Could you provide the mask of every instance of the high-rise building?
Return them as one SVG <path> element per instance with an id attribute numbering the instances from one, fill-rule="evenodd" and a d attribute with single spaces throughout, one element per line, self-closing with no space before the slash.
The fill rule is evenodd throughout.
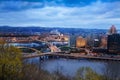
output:
<path id="1" fill-rule="evenodd" d="M 84 37 L 79 36 L 78 38 L 77 36 L 76 43 L 76 47 L 79 48 L 87 46 L 86 45 L 86 39 L 82 38 Z"/>
<path id="2" fill-rule="evenodd" d="M 108 36 L 107 44 L 107 48 L 109 53 L 119 53 L 120 51 L 120 34 L 117 34 L 117 31 L 115 27 L 116 26 L 112 26 L 110 30 L 110 34 Z"/>
<path id="3" fill-rule="evenodd" d="M 78 35 L 76 34 L 71 34 L 69 38 L 69 46 L 72 47 L 76 47 L 76 40 Z"/>
<path id="4" fill-rule="evenodd" d="M 108 52 L 111 53 L 119 53 L 120 51 L 120 34 L 111 34 L 113 35 L 108 35 L 108 40 L 107 44 Z"/>
<path id="5" fill-rule="evenodd" d="M 118 33 L 117 32 L 116 27 L 113 25 L 112 25 L 108 32 L 109 35 L 114 34 Z"/>

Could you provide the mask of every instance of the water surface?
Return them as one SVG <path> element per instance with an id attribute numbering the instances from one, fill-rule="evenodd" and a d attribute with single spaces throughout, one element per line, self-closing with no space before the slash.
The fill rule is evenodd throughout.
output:
<path id="1" fill-rule="evenodd" d="M 48 59 L 44 60 L 44 61 L 39 59 L 39 57 L 35 57 L 37 58 L 32 58 L 24 60 L 28 62 L 28 63 L 32 63 L 36 64 L 44 70 L 49 71 L 47 72 L 54 73 L 56 71 L 58 71 L 65 75 L 70 76 L 74 76 L 79 69 L 83 67 L 89 67 L 93 70 L 100 74 L 103 74 L 106 67 L 107 62 L 105 61 L 99 61 L 93 60 L 81 59 L 77 60 L 79 59 L 67 59 L 63 58 L 53 59 Z"/>

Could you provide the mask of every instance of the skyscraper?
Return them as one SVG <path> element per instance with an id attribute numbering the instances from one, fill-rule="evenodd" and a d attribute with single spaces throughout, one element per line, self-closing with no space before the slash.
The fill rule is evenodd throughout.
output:
<path id="1" fill-rule="evenodd" d="M 108 36 L 107 44 L 108 52 L 111 53 L 119 53 L 120 51 L 120 34 L 117 34 L 117 31 L 115 27 L 116 26 L 112 26 L 110 30 L 110 34 Z"/>
<path id="2" fill-rule="evenodd" d="M 111 53 L 119 53 L 120 51 L 120 34 L 111 34 L 113 35 L 108 35 L 108 43 L 107 41 L 108 45 L 107 43 L 108 52 Z"/>
<path id="3" fill-rule="evenodd" d="M 113 25 L 112 25 L 108 32 L 109 35 L 114 34 L 118 33 L 117 32 L 116 27 Z"/>
<path id="4" fill-rule="evenodd" d="M 69 38 L 70 38 L 69 41 L 70 48 L 71 47 L 76 47 L 76 39 L 78 35 L 76 34 L 71 34 Z"/>

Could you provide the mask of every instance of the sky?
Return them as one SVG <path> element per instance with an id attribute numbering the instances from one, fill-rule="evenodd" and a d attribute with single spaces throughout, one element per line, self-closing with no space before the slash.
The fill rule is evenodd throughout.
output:
<path id="1" fill-rule="evenodd" d="M 6 25 L 9 26 L 19 26 L 23 27 L 32 26 L 51 27 L 57 27 L 74 28 L 92 28 L 103 29 L 107 29 L 113 25 L 120 29 L 120 0 L 0 0 L 0 26 Z"/>

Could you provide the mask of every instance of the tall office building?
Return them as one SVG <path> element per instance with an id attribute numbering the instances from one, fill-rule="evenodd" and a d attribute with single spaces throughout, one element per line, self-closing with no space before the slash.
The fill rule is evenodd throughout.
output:
<path id="1" fill-rule="evenodd" d="M 116 27 L 113 25 L 112 25 L 108 32 L 109 35 L 114 34 L 118 33 L 117 32 Z"/>
<path id="2" fill-rule="evenodd" d="M 107 48 L 109 53 L 119 53 L 120 51 L 120 34 L 117 34 L 117 31 L 115 27 L 113 25 L 110 30 L 110 33 L 112 33 L 108 35 Z"/>
<path id="3" fill-rule="evenodd" d="M 119 53 L 120 51 L 120 34 L 111 34 L 113 35 L 108 35 L 108 41 L 107 44 L 108 42 L 107 46 L 109 53 Z"/>
<path id="4" fill-rule="evenodd" d="M 76 40 L 78 35 L 76 34 L 71 34 L 69 38 L 70 38 L 69 41 L 69 46 L 72 47 L 76 47 Z"/>

